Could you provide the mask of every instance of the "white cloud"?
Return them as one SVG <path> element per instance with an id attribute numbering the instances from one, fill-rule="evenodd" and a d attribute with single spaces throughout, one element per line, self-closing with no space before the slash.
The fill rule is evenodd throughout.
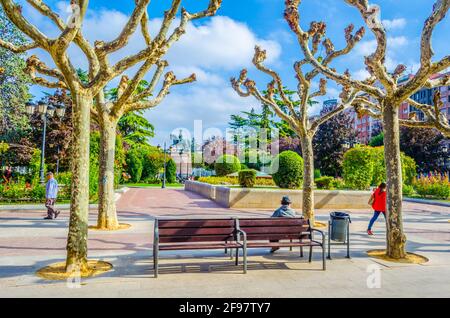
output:
<path id="1" fill-rule="evenodd" d="M 386 29 L 388 30 L 403 29 L 406 25 L 406 19 L 402 18 L 396 18 L 398 19 L 387 20 L 383 20 L 382 22 Z"/>
<path id="2" fill-rule="evenodd" d="M 155 126 L 157 135 L 156 142 L 161 141 L 176 127 L 185 127 L 190 129 L 195 119 L 202 119 L 205 127 L 213 127 L 226 128 L 230 115 L 260 105 L 255 99 L 239 97 L 230 86 L 228 78 L 232 75 L 237 75 L 241 68 L 250 67 L 254 51 L 254 46 L 259 45 L 267 50 L 268 55 L 267 64 L 275 64 L 281 53 L 281 46 L 274 37 L 260 38 L 245 24 L 223 16 L 216 16 L 201 23 L 189 24 L 185 35 L 169 51 L 166 57 L 170 64 L 169 69 L 173 70 L 179 78 L 186 77 L 193 73 L 197 74 L 197 82 L 189 85 L 173 87 L 169 96 L 157 108 L 147 111 L 146 115 Z M 121 11 L 101 9 L 97 11 L 89 10 L 83 24 L 83 33 L 90 43 L 99 40 L 109 41 L 117 37 L 128 20 L 129 16 Z M 111 55 L 111 64 L 144 48 L 144 42 L 139 31 L 130 40 L 127 47 Z M 38 15 L 34 15 L 31 20 L 46 33 L 56 36 L 60 33 L 52 24 Z M 87 63 L 81 51 L 73 45 L 69 48 L 69 54 L 75 67 L 87 69 Z M 154 35 L 159 30 L 161 23 L 161 18 L 152 18 L 149 24 L 150 32 Z M 58 2 L 55 7 L 63 19 L 67 17 L 66 9 L 68 2 Z M 39 54 L 46 63 L 53 65 L 51 59 L 40 52 L 33 52 Z M 139 64 L 127 72 L 128 76 L 133 75 Z M 169 32 L 173 31 L 180 21 L 176 20 Z M 110 87 L 117 84 L 118 78 L 110 83 Z M 151 71 L 146 78 L 147 80 L 153 75 Z"/>

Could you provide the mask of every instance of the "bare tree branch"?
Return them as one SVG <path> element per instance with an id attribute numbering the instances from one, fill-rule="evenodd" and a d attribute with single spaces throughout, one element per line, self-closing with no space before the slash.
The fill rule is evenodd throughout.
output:
<path id="1" fill-rule="evenodd" d="M 126 106 L 126 111 L 134 111 L 146 109 L 155 107 L 161 103 L 166 96 L 170 93 L 170 89 L 172 86 L 181 85 L 194 82 L 196 78 L 195 74 L 193 74 L 189 77 L 179 80 L 176 77 L 173 72 L 169 72 L 165 75 L 165 79 L 162 87 L 158 95 L 154 99 L 147 101 L 141 101 L 135 102 Z"/>
<path id="2" fill-rule="evenodd" d="M 8 17 L 20 30 L 34 41 L 40 47 L 44 49 L 48 49 L 50 44 L 48 38 L 39 30 L 27 20 L 26 20 L 22 14 L 22 10 L 21 6 L 16 4 L 11 0 L 0 0 L 5 12 Z"/>
<path id="3" fill-rule="evenodd" d="M 444 18 L 450 7 L 450 0 L 437 0 L 433 7 L 433 11 L 426 21 L 422 32 L 421 41 L 421 54 L 420 61 L 421 65 L 419 69 L 412 80 L 398 89 L 396 96 L 397 98 L 403 100 L 414 94 L 418 90 L 425 85 L 431 75 L 450 67 L 450 56 L 447 56 L 437 63 L 432 63 L 432 58 L 434 54 L 431 43 L 433 32 L 435 28 Z"/>
<path id="4" fill-rule="evenodd" d="M 350 85 L 361 91 L 365 91 L 375 97 L 380 97 L 384 96 L 384 92 L 379 88 L 361 81 L 356 80 L 349 78 L 346 76 L 338 73 L 334 70 L 328 67 L 317 60 L 309 47 L 310 35 L 306 32 L 303 31 L 300 25 L 300 17 L 298 7 L 301 1 L 299 0 L 286 0 L 285 18 L 291 29 L 296 35 L 299 43 L 307 60 L 319 71 L 328 78 L 333 80 L 342 85 Z M 347 36 L 347 41 L 353 40 L 358 41 L 362 38 L 364 32 L 360 30 L 354 37 Z M 330 45 L 330 42 L 326 41 L 327 45 Z M 332 52 L 330 48 L 328 52 Z"/>
<path id="5" fill-rule="evenodd" d="M 33 43 L 26 44 L 18 46 L 0 39 L 0 47 L 2 47 L 14 53 L 18 54 L 23 53 L 30 50 L 34 49 L 38 47 L 38 44 L 33 42 Z"/>
<path id="6" fill-rule="evenodd" d="M 95 48 L 98 54 L 109 54 L 114 52 L 124 47 L 128 44 L 130 38 L 135 32 L 137 28 L 142 21 L 143 16 L 147 9 L 150 0 L 137 0 L 135 8 L 130 18 L 118 37 L 110 42 L 105 43 L 101 41 L 96 41 Z"/>

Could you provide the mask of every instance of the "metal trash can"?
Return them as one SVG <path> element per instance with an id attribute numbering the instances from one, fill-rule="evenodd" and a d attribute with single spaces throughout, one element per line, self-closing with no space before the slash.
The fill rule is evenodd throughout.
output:
<path id="1" fill-rule="evenodd" d="M 338 212 L 333 212 L 330 214 L 331 222 L 331 233 L 329 233 L 330 237 L 331 240 L 339 242 L 346 242 L 348 237 L 349 223 L 351 223 L 350 215 L 346 213 L 336 211 Z"/>

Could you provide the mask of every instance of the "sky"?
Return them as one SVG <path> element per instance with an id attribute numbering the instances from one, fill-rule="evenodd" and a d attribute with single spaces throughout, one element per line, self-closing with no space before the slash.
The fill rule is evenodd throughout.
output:
<path id="1" fill-rule="evenodd" d="M 187 32 L 170 50 L 167 57 L 171 69 L 180 78 L 196 73 L 198 79 L 196 83 L 172 88 L 170 95 L 156 108 L 146 111 L 145 115 L 155 127 L 156 136 L 151 140 L 151 144 L 161 144 L 169 139 L 170 134 L 182 128 L 193 133 L 194 122 L 201 120 L 204 137 L 223 132 L 229 123 L 230 115 L 260 107 L 256 99 L 239 97 L 230 86 L 230 77 L 237 77 L 242 68 L 248 68 L 250 77 L 255 80 L 261 89 L 265 88 L 270 79 L 256 70 L 251 63 L 255 44 L 267 50 L 268 56 L 266 64 L 280 74 L 286 86 L 294 90 L 297 86 L 292 65 L 303 57 L 298 43 L 283 17 L 284 0 L 223 0 L 223 5 L 215 17 L 204 19 L 189 25 Z M 391 72 L 399 64 L 408 65 L 408 72 L 415 72 L 419 66 L 419 45 L 422 26 L 432 10 L 434 0 L 374 0 L 370 2 L 381 6 L 381 17 L 388 33 L 388 51 L 386 65 Z M 364 24 L 356 9 L 346 4 L 344 0 L 303 0 L 300 9 L 302 27 L 307 30 L 311 21 L 323 21 L 327 23 L 327 36 L 332 39 L 337 49 L 345 47 L 344 28 L 352 22 L 356 30 Z M 120 33 L 134 7 L 134 1 L 90 0 L 88 13 L 83 25 L 83 32 L 91 43 L 95 40 L 111 40 Z M 370 32 L 366 32 L 365 38 L 348 56 L 340 58 L 332 65 L 339 71 L 349 70 L 354 78 L 363 79 L 367 76 L 363 63 L 364 57 L 375 51 L 376 43 Z M 449 46 L 450 18 L 446 17 L 436 28 L 433 38 L 435 61 L 448 54 Z M 50 21 L 41 16 L 23 0 L 20 0 L 25 16 L 47 35 L 55 37 L 59 34 Z M 158 29 L 163 13 L 170 5 L 170 0 L 153 0 L 149 6 L 150 26 L 151 33 Z M 144 48 L 141 34 L 136 34 L 125 49 L 111 56 L 112 62 Z M 338 98 L 340 88 L 330 82 L 327 95 L 319 99 L 320 103 L 311 109 L 312 114 L 319 112 L 324 99 Z M 185 0 L 183 5 L 191 12 L 200 11 L 207 7 L 208 0 Z M 86 69 L 86 62 L 78 50 L 71 46 L 69 53 L 75 66 Z M 67 16 L 68 2 L 47 0 L 48 4 L 63 17 Z M 37 99 L 50 89 L 34 86 L 32 92 Z M 51 59 L 42 51 L 36 49 L 35 53 L 51 66 Z M 136 68 L 128 70 L 127 75 L 132 76 Z M 118 78 L 108 86 L 117 86 Z M 146 78 L 151 79 L 153 69 Z"/>

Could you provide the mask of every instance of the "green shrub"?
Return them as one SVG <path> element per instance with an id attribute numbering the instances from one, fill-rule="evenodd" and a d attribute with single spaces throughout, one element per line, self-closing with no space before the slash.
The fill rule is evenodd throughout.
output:
<path id="1" fill-rule="evenodd" d="M 41 185 L 35 185 L 30 191 L 30 198 L 35 201 L 41 201 L 45 200 L 45 196 L 46 192 L 45 187 Z M 61 196 L 62 195 L 58 194 L 58 197 L 61 198 Z"/>
<path id="2" fill-rule="evenodd" d="M 341 178 L 335 178 L 332 183 L 332 188 L 335 189 L 345 189 L 349 188 L 345 185 L 345 181 Z"/>
<path id="3" fill-rule="evenodd" d="M 213 185 L 239 185 L 239 178 L 237 177 L 230 177 L 226 176 L 222 177 L 210 176 L 212 177 L 199 177 L 197 181 Z M 257 176 L 255 185 L 258 186 L 264 186 L 268 187 L 271 186 L 275 186 L 275 184 L 272 178 L 262 178 L 258 177 Z"/>
<path id="4" fill-rule="evenodd" d="M 384 147 L 360 147 L 349 150 L 345 153 L 343 167 L 344 175 L 344 179 L 347 186 L 352 189 L 364 190 L 368 189 L 371 185 L 376 186 L 385 181 L 386 179 L 386 170 L 384 154 Z M 401 155 L 402 165 L 402 171 L 404 184 L 411 185 L 416 175 L 416 164 L 414 160 L 402 153 Z"/>
<path id="5" fill-rule="evenodd" d="M 59 185 L 71 186 L 72 178 L 72 173 L 70 172 L 61 172 L 63 173 L 59 173 L 56 178 L 57 180 Z"/>
<path id="6" fill-rule="evenodd" d="M 334 187 L 334 179 L 333 177 L 325 176 L 323 177 L 321 177 L 315 180 L 315 183 L 318 189 L 333 189 Z"/>
<path id="7" fill-rule="evenodd" d="M 402 153 L 401 157 L 402 161 L 403 180 L 404 184 L 408 185 L 412 185 L 417 175 L 417 165 L 414 159 Z"/>
<path id="8" fill-rule="evenodd" d="M 404 190 L 402 191 L 404 196 L 412 196 L 415 192 L 414 187 L 411 185 L 404 184 L 402 188 Z"/>
<path id="9" fill-rule="evenodd" d="M 248 169 L 250 170 L 241 170 L 239 173 L 239 183 L 242 187 L 247 188 L 252 188 L 255 186 L 256 182 L 256 178 L 257 172 L 254 170 Z"/>
<path id="10" fill-rule="evenodd" d="M 322 177 L 320 169 L 315 169 L 314 172 L 314 179 L 318 179 Z"/>
<path id="11" fill-rule="evenodd" d="M 284 151 L 277 156 L 274 160 L 272 164 L 273 179 L 276 185 L 281 188 L 290 189 L 295 189 L 300 187 L 302 183 L 303 177 L 303 161 L 302 157 L 295 152 L 291 151 Z"/>
<path id="12" fill-rule="evenodd" d="M 343 174 L 346 186 L 350 187 L 351 189 L 364 190 L 369 189 L 372 183 L 373 177 L 373 173 L 374 169 L 372 148 L 368 147 L 358 147 L 349 150 L 344 154 L 343 169 Z"/>
<path id="13" fill-rule="evenodd" d="M 236 156 L 230 155 L 224 155 L 222 156 L 221 156 L 217 159 L 214 167 L 216 172 L 217 176 L 224 176 L 237 172 L 241 170 L 241 164 L 239 160 Z"/>
<path id="14" fill-rule="evenodd" d="M 425 198 L 429 197 L 432 198 L 445 200 L 450 197 L 450 182 L 447 175 L 443 176 L 444 177 L 439 176 L 423 177 L 425 178 L 416 179 L 413 183 L 414 188 L 417 193 L 421 196 Z"/>
<path id="15" fill-rule="evenodd" d="M 149 146 L 143 154 L 143 161 L 142 159 L 143 166 L 143 170 L 141 179 L 148 180 L 154 180 L 158 178 L 160 174 L 164 167 L 164 153 L 155 147 Z"/>
<path id="16" fill-rule="evenodd" d="M 169 183 L 175 183 L 176 181 L 177 166 L 175 162 L 171 157 L 167 162 L 166 167 L 166 181 Z"/>
<path id="17" fill-rule="evenodd" d="M 378 185 L 380 184 L 386 180 L 386 171 L 385 162 L 384 151 L 384 147 L 378 147 L 374 148 L 369 148 L 372 152 L 373 171 L 373 175 L 371 183 L 371 185 Z"/>
<path id="18" fill-rule="evenodd" d="M 141 179 L 143 170 L 143 165 L 141 153 L 138 148 L 133 148 L 128 151 L 126 158 L 127 170 L 131 177 L 131 181 L 135 183 L 139 183 Z"/>

